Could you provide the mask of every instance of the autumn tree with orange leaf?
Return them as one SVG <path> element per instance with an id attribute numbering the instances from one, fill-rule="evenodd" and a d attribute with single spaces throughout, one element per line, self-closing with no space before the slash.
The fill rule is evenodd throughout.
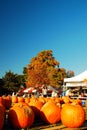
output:
<path id="1" fill-rule="evenodd" d="M 26 80 L 27 86 L 34 86 L 34 87 L 38 85 L 38 86 L 42 86 L 43 84 L 46 85 L 50 85 L 56 87 L 60 87 L 63 83 L 63 81 L 64 77 L 68 77 L 66 75 L 66 70 L 63 68 L 59 68 L 60 63 L 53 57 L 52 50 L 44 50 L 37 54 L 37 56 L 32 58 L 30 62 L 30 64 L 28 64 L 27 69 L 27 74 L 26 78 L 27 76 Z"/>

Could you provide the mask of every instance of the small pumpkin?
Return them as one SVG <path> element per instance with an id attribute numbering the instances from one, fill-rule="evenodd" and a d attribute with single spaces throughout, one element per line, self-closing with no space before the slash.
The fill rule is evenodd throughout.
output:
<path id="1" fill-rule="evenodd" d="M 44 105 L 46 102 L 46 101 L 44 97 L 40 96 L 39 96 L 38 100 L 42 102 Z"/>
<path id="2" fill-rule="evenodd" d="M 62 98 L 64 103 L 67 103 L 65 104 L 70 103 L 70 98 L 67 96 L 63 96 Z"/>
<path id="3" fill-rule="evenodd" d="M 18 102 L 24 102 L 25 101 L 24 97 L 19 96 L 18 98 Z"/>
<path id="4" fill-rule="evenodd" d="M 66 104 L 62 107 L 61 114 L 61 118 L 62 124 L 66 126 L 66 127 L 73 128 L 77 128 L 83 125 L 83 124 L 85 120 L 85 111 L 81 105 Z"/>
<path id="5" fill-rule="evenodd" d="M 25 98 L 25 103 L 29 103 L 30 102 L 30 98 L 28 97 Z"/>
<path id="6" fill-rule="evenodd" d="M 4 105 L 6 109 L 9 109 L 11 107 L 12 101 L 11 96 L 9 95 L 4 97 L 3 96 L 4 101 Z"/>
<path id="7" fill-rule="evenodd" d="M 5 109 L 3 105 L 0 105 L 0 130 L 2 130 L 2 129 L 4 125 L 4 121 L 5 113 Z"/>
<path id="8" fill-rule="evenodd" d="M 4 96 L 0 96 L 0 104 L 5 105 L 5 101 L 3 97 Z"/>
<path id="9" fill-rule="evenodd" d="M 41 109 L 41 114 L 40 112 L 42 120 L 47 123 L 52 124 L 59 122 L 61 118 L 61 108 L 60 107 L 56 105 L 56 103 L 52 101 L 49 101 L 47 102 L 43 105 Z"/>
<path id="10" fill-rule="evenodd" d="M 21 103 L 17 103 L 11 108 L 10 109 L 8 113 L 8 118 L 10 125 L 11 123 L 13 127 L 16 128 L 26 128 L 32 126 L 34 121 L 34 113 L 32 109 L 28 106 L 29 105 L 23 102 L 19 102 Z"/>
<path id="11" fill-rule="evenodd" d="M 15 94 L 13 97 L 12 95 L 12 103 L 17 103 L 18 102 L 18 98 Z"/>

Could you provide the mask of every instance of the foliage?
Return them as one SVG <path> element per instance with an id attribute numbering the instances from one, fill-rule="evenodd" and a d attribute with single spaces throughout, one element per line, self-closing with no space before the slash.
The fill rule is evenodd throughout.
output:
<path id="1" fill-rule="evenodd" d="M 50 85 L 56 87 L 61 87 L 59 86 L 63 85 L 63 80 L 66 76 L 66 70 L 63 68 L 55 68 L 55 70 L 54 68 L 52 72 L 50 70 L 49 75 L 50 75 L 49 77 L 50 81 Z M 51 72 L 51 74 L 50 73 Z"/>
<path id="2" fill-rule="evenodd" d="M 2 79 L 0 79 L 0 95 L 2 95 L 3 91 L 3 87 L 4 83 Z"/>
<path id="3" fill-rule="evenodd" d="M 59 64 L 61 64 L 53 57 L 52 50 L 44 50 L 46 51 L 41 51 L 37 56 L 32 58 L 30 62 L 30 64 L 28 64 L 27 69 L 27 84 L 28 86 L 32 86 L 43 85 L 43 84 L 47 85 L 51 85 L 57 87 L 61 86 L 63 83 L 63 78 L 66 77 L 66 70 L 61 68 L 59 68 Z"/>
<path id="4" fill-rule="evenodd" d="M 27 73 L 27 67 L 24 67 L 23 70 L 23 78 L 26 79 Z"/>
<path id="5" fill-rule="evenodd" d="M 6 73 L 2 79 L 4 83 L 3 86 L 3 88 L 7 90 L 9 92 L 13 92 L 14 91 L 15 92 L 19 90 L 22 83 L 23 86 L 25 84 L 25 80 L 23 76 L 23 75 L 14 74 L 13 72 L 9 71 L 7 72 Z"/>
<path id="6" fill-rule="evenodd" d="M 14 74 L 14 73 L 10 71 L 6 72 L 6 73 L 2 78 L 1 80 L 0 78 L 0 95 L 4 94 L 3 93 L 3 92 L 7 94 L 10 92 L 16 91 L 15 92 L 19 90 L 21 85 L 23 85 L 25 88 L 26 84 L 28 88 L 30 86 L 36 87 L 37 86 L 42 86 L 43 84 L 46 85 L 50 85 L 54 87 L 59 87 L 63 85 L 63 80 L 65 77 L 69 77 L 67 78 L 74 76 L 74 72 L 71 70 L 70 70 L 66 72 L 66 69 L 64 68 L 60 68 L 59 65 L 60 65 L 59 61 L 58 61 L 53 57 L 53 53 L 52 50 L 44 50 L 37 54 L 37 56 L 32 58 L 30 62 L 31 63 L 27 65 L 29 66 L 23 68 L 23 73 L 22 75 Z"/>
<path id="7" fill-rule="evenodd" d="M 69 78 L 74 76 L 74 72 L 72 70 L 68 70 L 70 71 L 67 71 L 67 78 Z"/>

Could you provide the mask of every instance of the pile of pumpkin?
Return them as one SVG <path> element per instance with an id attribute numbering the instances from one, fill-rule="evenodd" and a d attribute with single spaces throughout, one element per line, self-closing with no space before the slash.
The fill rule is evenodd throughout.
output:
<path id="1" fill-rule="evenodd" d="M 61 98 L 57 97 L 54 98 L 50 97 L 38 97 L 40 98 L 32 97 L 30 98 L 26 97 L 8 96 L 1 96 L 0 99 L 0 130 L 2 130 L 4 125 L 5 125 L 5 120 L 7 120 L 10 127 L 16 128 L 20 128 L 20 129 L 29 127 L 30 129 L 34 124 L 35 120 L 39 119 L 44 122 L 48 124 L 53 124 L 57 123 L 61 121 L 64 126 L 71 128 L 77 128 L 81 126 L 82 126 L 86 119 L 86 114 L 84 108 L 83 108 L 81 100 L 77 99 L 70 99 L 70 98 L 65 96 Z"/>

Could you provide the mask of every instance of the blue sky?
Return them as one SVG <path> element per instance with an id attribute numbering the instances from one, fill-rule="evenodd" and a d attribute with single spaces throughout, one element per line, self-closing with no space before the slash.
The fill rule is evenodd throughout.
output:
<path id="1" fill-rule="evenodd" d="M 31 59 L 32 58 L 36 56 L 40 51 L 45 50 L 51 50 L 53 51 L 53 55 L 60 63 L 60 67 L 65 68 L 68 72 L 68 70 L 72 70 L 76 73 L 74 74 L 76 75 L 86 70 L 87 70 L 87 0 L 0 0 L 0 79 L 7 72 L 10 70 L 15 73 L 20 74 L 22 74 L 23 70 L 23 67 L 26 67 L 29 63 Z"/>

